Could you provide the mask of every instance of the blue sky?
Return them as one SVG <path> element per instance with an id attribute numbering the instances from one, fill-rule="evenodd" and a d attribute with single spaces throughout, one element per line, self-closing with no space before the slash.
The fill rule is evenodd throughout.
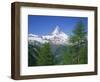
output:
<path id="1" fill-rule="evenodd" d="M 53 31 L 56 26 L 59 26 L 62 31 L 69 35 L 73 34 L 72 33 L 72 30 L 74 30 L 77 23 L 79 21 L 82 19 L 83 22 L 86 30 L 87 30 L 88 22 L 88 18 L 86 17 L 71 17 L 57 16 L 46 16 L 32 15 L 28 15 L 28 31 L 29 35 L 31 33 L 38 35 L 45 35 L 49 34 Z"/>

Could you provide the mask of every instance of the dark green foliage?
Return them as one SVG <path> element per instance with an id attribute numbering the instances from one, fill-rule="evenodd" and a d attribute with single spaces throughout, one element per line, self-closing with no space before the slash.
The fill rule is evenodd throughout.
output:
<path id="1" fill-rule="evenodd" d="M 40 53 L 36 62 L 37 62 L 37 65 L 53 65 L 54 63 L 54 58 L 53 60 L 54 57 L 52 53 L 50 48 L 50 44 L 49 43 L 45 43 L 40 49 Z"/>
<path id="2" fill-rule="evenodd" d="M 36 65 L 36 60 L 39 54 L 39 47 L 36 45 L 29 44 L 28 47 L 28 64 L 29 66 L 33 66 Z"/>
<path id="3" fill-rule="evenodd" d="M 87 49 L 88 48 L 84 47 L 80 49 L 80 59 L 79 63 L 82 64 L 86 64 L 87 62 Z"/>
<path id="4" fill-rule="evenodd" d="M 54 63 L 54 56 L 51 51 L 51 48 L 49 43 L 46 43 L 41 46 L 30 44 L 29 43 L 28 52 L 28 66 L 36 66 L 49 65 L 53 65 Z"/>
<path id="5" fill-rule="evenodd" d="M 61 64 L 87 64 L 87 39 L 86 35 L 87 37 L 87 32 L 85 32 L 85 28 L 83 23 L 81 19 L 76 25 L 75 29 L 73 31 L 73 35 L 70 36 L 69 42 L 70 42 L 69 46 L 67 46 L 67 50 L 62 51 L 63 59 L 63 63 Z"/>
<path id="6" fill-rule="evenodd" d="M 78 22 L 74 31 L 73 30 L 73 35 L 71 36 L 70 41 L 72 45 L 71 49 L 72 53 L 72 63 L 75 64 L 83 64 L 87 63 L 87 36 L 86 38 L 87 34 L 85 31 L 85 28 L 83 23 L 82 20 Z"/>
<path id="7" fill-rule="evenodd" d="M 54 63 L 57 65 L 62 65 L 63 61 L 62 62 L 63 58 L 63 51 L 66 51 L 67 48 L 68 47 L 63 45 L 62 47 L 62 45 L 58 46 L 60 45 L 56 45 L 55 50 L 53 52 L 54 56 L 55 60 L 54 58 Z"/>
<path id="8" fill-rule="evenodd" d="M 68 64 L 66 65 L 71 64 L 72 64 L 72 57 L 70 49 L 70 45 L 69 47 L 68 45 L 67 50 L 63 50 L 62 52 L 63 58 L 63 64 Z"/>

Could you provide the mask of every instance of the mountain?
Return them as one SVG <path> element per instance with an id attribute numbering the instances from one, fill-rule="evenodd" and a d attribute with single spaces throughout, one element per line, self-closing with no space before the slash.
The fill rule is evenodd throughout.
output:
<path id="1" fill-rule="evenodd" d="M 36 41 L 41 43 L 50 42 L 52 44 L 58 45 L 62 44 L 60 45 L 68 44 L 68 35 L 64 33 L 64 32 L 60 30 L 59 26 L 56 26 L 52 33 L 48 35 L 40 36 L 33 34 L 29 34 L 28 37 L 29 42 L 33 42 Z"/>

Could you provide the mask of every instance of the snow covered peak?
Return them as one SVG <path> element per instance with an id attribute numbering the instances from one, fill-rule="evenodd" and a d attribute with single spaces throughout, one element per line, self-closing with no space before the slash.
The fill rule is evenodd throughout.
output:
<path id="1" fill-rule="evenodd" d="M 56 45 L 62 44 L 60 45 L 68 44 L 68 42 L 69 38 L 67 34 L 66 34 L 62 31 L 60 30 L 59 26 L 56 26 L 56 27 L 52 33 L 48 35 L 40 36 L 32 34 L 29 34 L 29 41 L 33 42 L 36 41 L 40 42 L 41 43 L 49 42 L 53 44 L 58 44 Z"/>
<path id="2" fill-rule="evenodd" d="M 30 33 L 32 34 L 28 34 L 28 37 L 37 37 L 39 36 L 34 34 Z"/>
<path id="3" fill-rule="evenodd" d="M 53 35 L 58 34 L 60 33 L 60 29 L 59 26 L 56 26 L 56 27 L 52 33 Z"/>

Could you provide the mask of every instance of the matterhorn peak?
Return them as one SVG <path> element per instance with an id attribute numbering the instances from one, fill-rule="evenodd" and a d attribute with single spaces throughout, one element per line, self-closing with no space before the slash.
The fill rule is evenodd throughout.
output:
<path id="1" fill-rule="evenodd" d="M 59 34 L 60 33 L 60 29 L 59 26 L 56 26 L 53 32 L 51 33 L 54 34 Z"/>
<path id="2" fill-rule="evenodd" d="M 52 33 L 48 35 L 40 36 L 33 34 L 29 34 L 29 41 L 34 41 L 32 42 L 36 41 L 42 43 L 49 42 L 56 45 L 62 44 L 60 45 L 67 44 L 68 44 L 68 39 L 69 41 L 68 36 L 68 35 L 64 33 L 64 32 L 60 30 L 59 26 L 56 26 Z"/>

